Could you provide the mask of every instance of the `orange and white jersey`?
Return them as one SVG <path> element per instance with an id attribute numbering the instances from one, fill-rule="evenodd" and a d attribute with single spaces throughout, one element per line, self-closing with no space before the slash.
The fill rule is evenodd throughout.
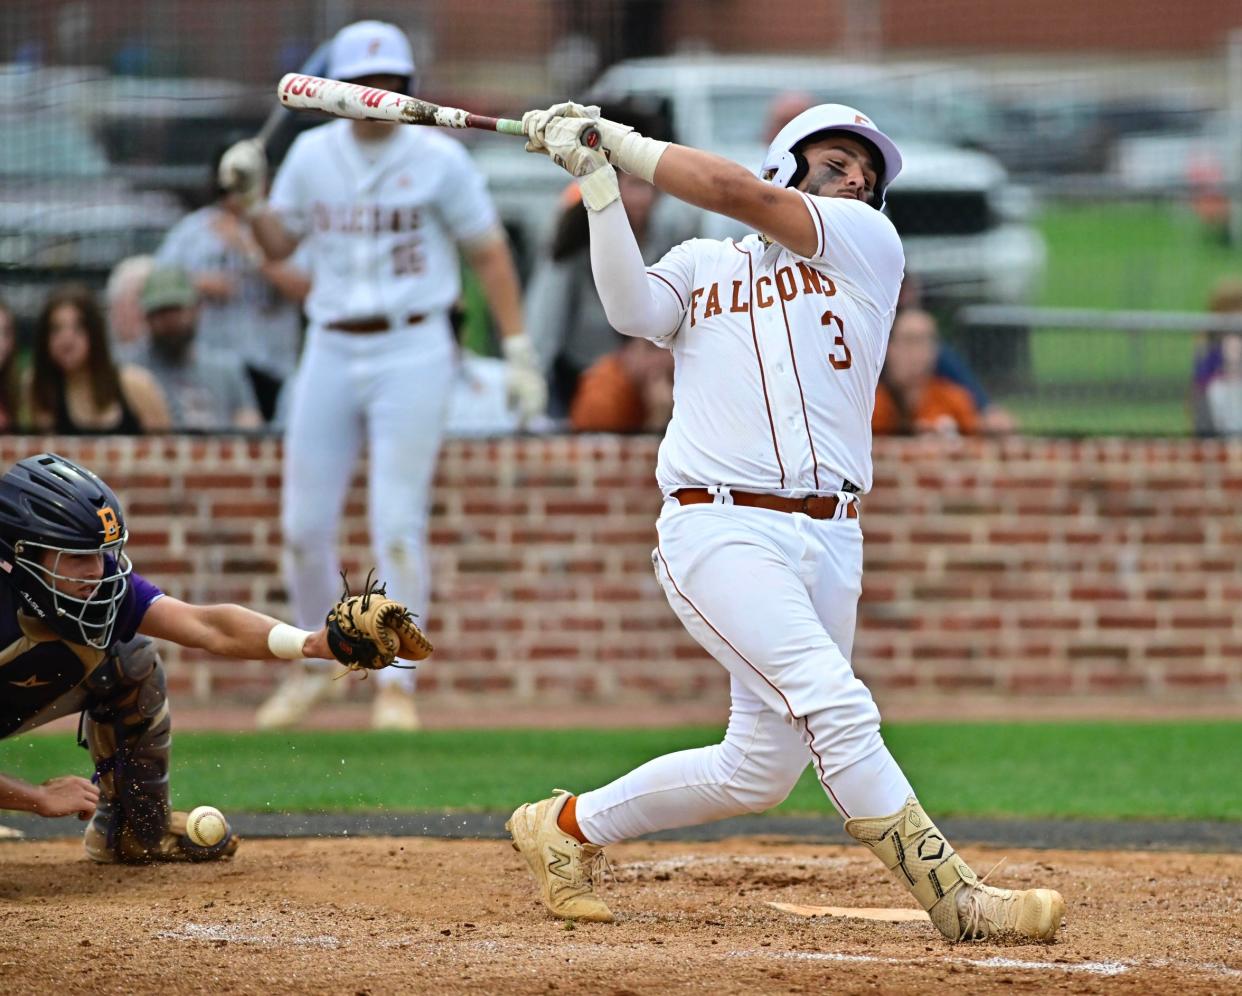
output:
<path id="1" fill-rule="evenodd" d="M 674 295 L 685 314 L 675 332 L 654 340 L 672 350 L 675 360 L 673 416 L 658 454 L 657 479 L 665 495 L 683 486 L 727 485 L 734 488 L 797 496 L 842 491 L 868 492 L 872 483 L 871 416 L 904 269 L 904 256 L 898 235 L 887 217 L 860 201 L 802 195 L 819 231 L 816 253 L 807 259 L 753 235 L 738 241 L 691 240 L 676 247 L 647 271 L 653 294 Z"/>

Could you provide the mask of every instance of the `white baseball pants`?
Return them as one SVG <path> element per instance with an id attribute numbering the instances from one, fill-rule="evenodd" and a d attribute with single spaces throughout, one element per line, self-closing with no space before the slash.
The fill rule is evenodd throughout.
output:
<path id="1" fill-rule="evenodd" d="M 850 662 L 861 585 L 863 538 L 857 519 L 813 520 L 807 516 L 723 503 L 683 506 L 668 498 L 657 523 L 659 541 L 652 560 L 669 602 L 689 632 L 731 673 L 731 714 L 723 743 L 659 757 L 602 788 L 580 795 L 575 808 L 579 824 L 591 843 L 608 844 L 664 829 L 696 825 L 750 812 L 762 812 L 784 801 L 809 762 L 834 806 L 845 818 L 898 812 L 913 791 L 880 737 L 878 710 L 867 688 L 853 673 Z"/>
<path id="2" fill-rule="evenodd" d="M 364 440 L 369 455 L 367 505 L 370 536 L 378 578 L 387 583 L 389 596 L 404 603 L 425 622 L 431 587 L 426 535 L 431 487 L 455 370 L 456 350 L 447 317 L 437 313 L 416 326 L 382 333 L 346 333 L 312 326 L 292 388 L 284 446 L 282 506 L 283 564 L 297 626 L 316 630 L 342 592 L 338 546 L 339 527 L 348 488 Z M 384 668 L 375 677 L 381 683 L 398 682 L 413 689 L 414 671 Z M 358 591 L 364 578 L 352 575 L 351 584 Z"/>

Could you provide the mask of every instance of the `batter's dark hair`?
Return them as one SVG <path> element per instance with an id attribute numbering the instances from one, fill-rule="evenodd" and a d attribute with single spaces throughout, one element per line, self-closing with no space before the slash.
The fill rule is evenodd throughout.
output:
<path id="1" fill-rule="evenodd" d="M 119 374 L 111 356 L 103 313 L 93 293 L 84 285 L 68 285 L 52 290 L 36 320 L 33 352 L 32 393 L 33 405 L 37 413 L 55 415 L 66 387 L 65 374 L 52 358 L 50 348 L 52 316 L 61 307 L 73 307 L 86 331 L 88 342 L 87 362 L 94 404 L 97 412 L 122 399 Z"/>

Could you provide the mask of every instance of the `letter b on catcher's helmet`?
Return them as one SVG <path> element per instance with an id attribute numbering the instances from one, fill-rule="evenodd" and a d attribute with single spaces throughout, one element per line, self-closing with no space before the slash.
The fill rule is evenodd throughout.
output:
<path id="1" fill-rule="evenodd" d="M 54 634 L 68 641 L 100 649 L 108 648 L 132 568 L 123 548 L 128 536 L 121 507 L 115 494 L 96 474 L 58 455 L 45 453 L 20 460 L 0 478 L 0 577 L 14 588 L 24 609 L 41 620 Z M 95 566 L 84 573 L 71 566 L 67 556 L 98 554 Z"/>
<path id="2" fill-rule="evenodd" d="M 797 149 L 806 140 L 823 132 L 848 132 L 873 147 L 881 160 L 876 163 L 877 179 L 871 204 L 878 209 L 883 208 L 886 189 L 902 169 L 902 157 L 896 145 L 863 113 L 852 107 L 839 104 L 821 104 L 810 108 L 790 120 L 774 138 L 766 154 L 761 172 L 762 178 L 780 187 L 796 186 L 806 174 L 807 162 Z"/>

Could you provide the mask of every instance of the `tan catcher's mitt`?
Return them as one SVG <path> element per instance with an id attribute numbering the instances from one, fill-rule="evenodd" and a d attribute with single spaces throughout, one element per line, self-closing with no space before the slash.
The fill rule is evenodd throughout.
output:
<path id="1" fill-rule="evenodd" d="M 370 671 L 390 666 L 413 666 L 394 664 L 397 658 L 413 661 L 423 660 L 431 654 L 433 647 L 404 605 L 386 597 L 386 587 L 372 580 L 373 572 L 368 574 L 363 593 L 351 596 L 347 579 L 342 575 L 345 586 L 344 595 L 328 614 L 326 620 L 327 641 L 333 657 L 348 670 Z"/>

